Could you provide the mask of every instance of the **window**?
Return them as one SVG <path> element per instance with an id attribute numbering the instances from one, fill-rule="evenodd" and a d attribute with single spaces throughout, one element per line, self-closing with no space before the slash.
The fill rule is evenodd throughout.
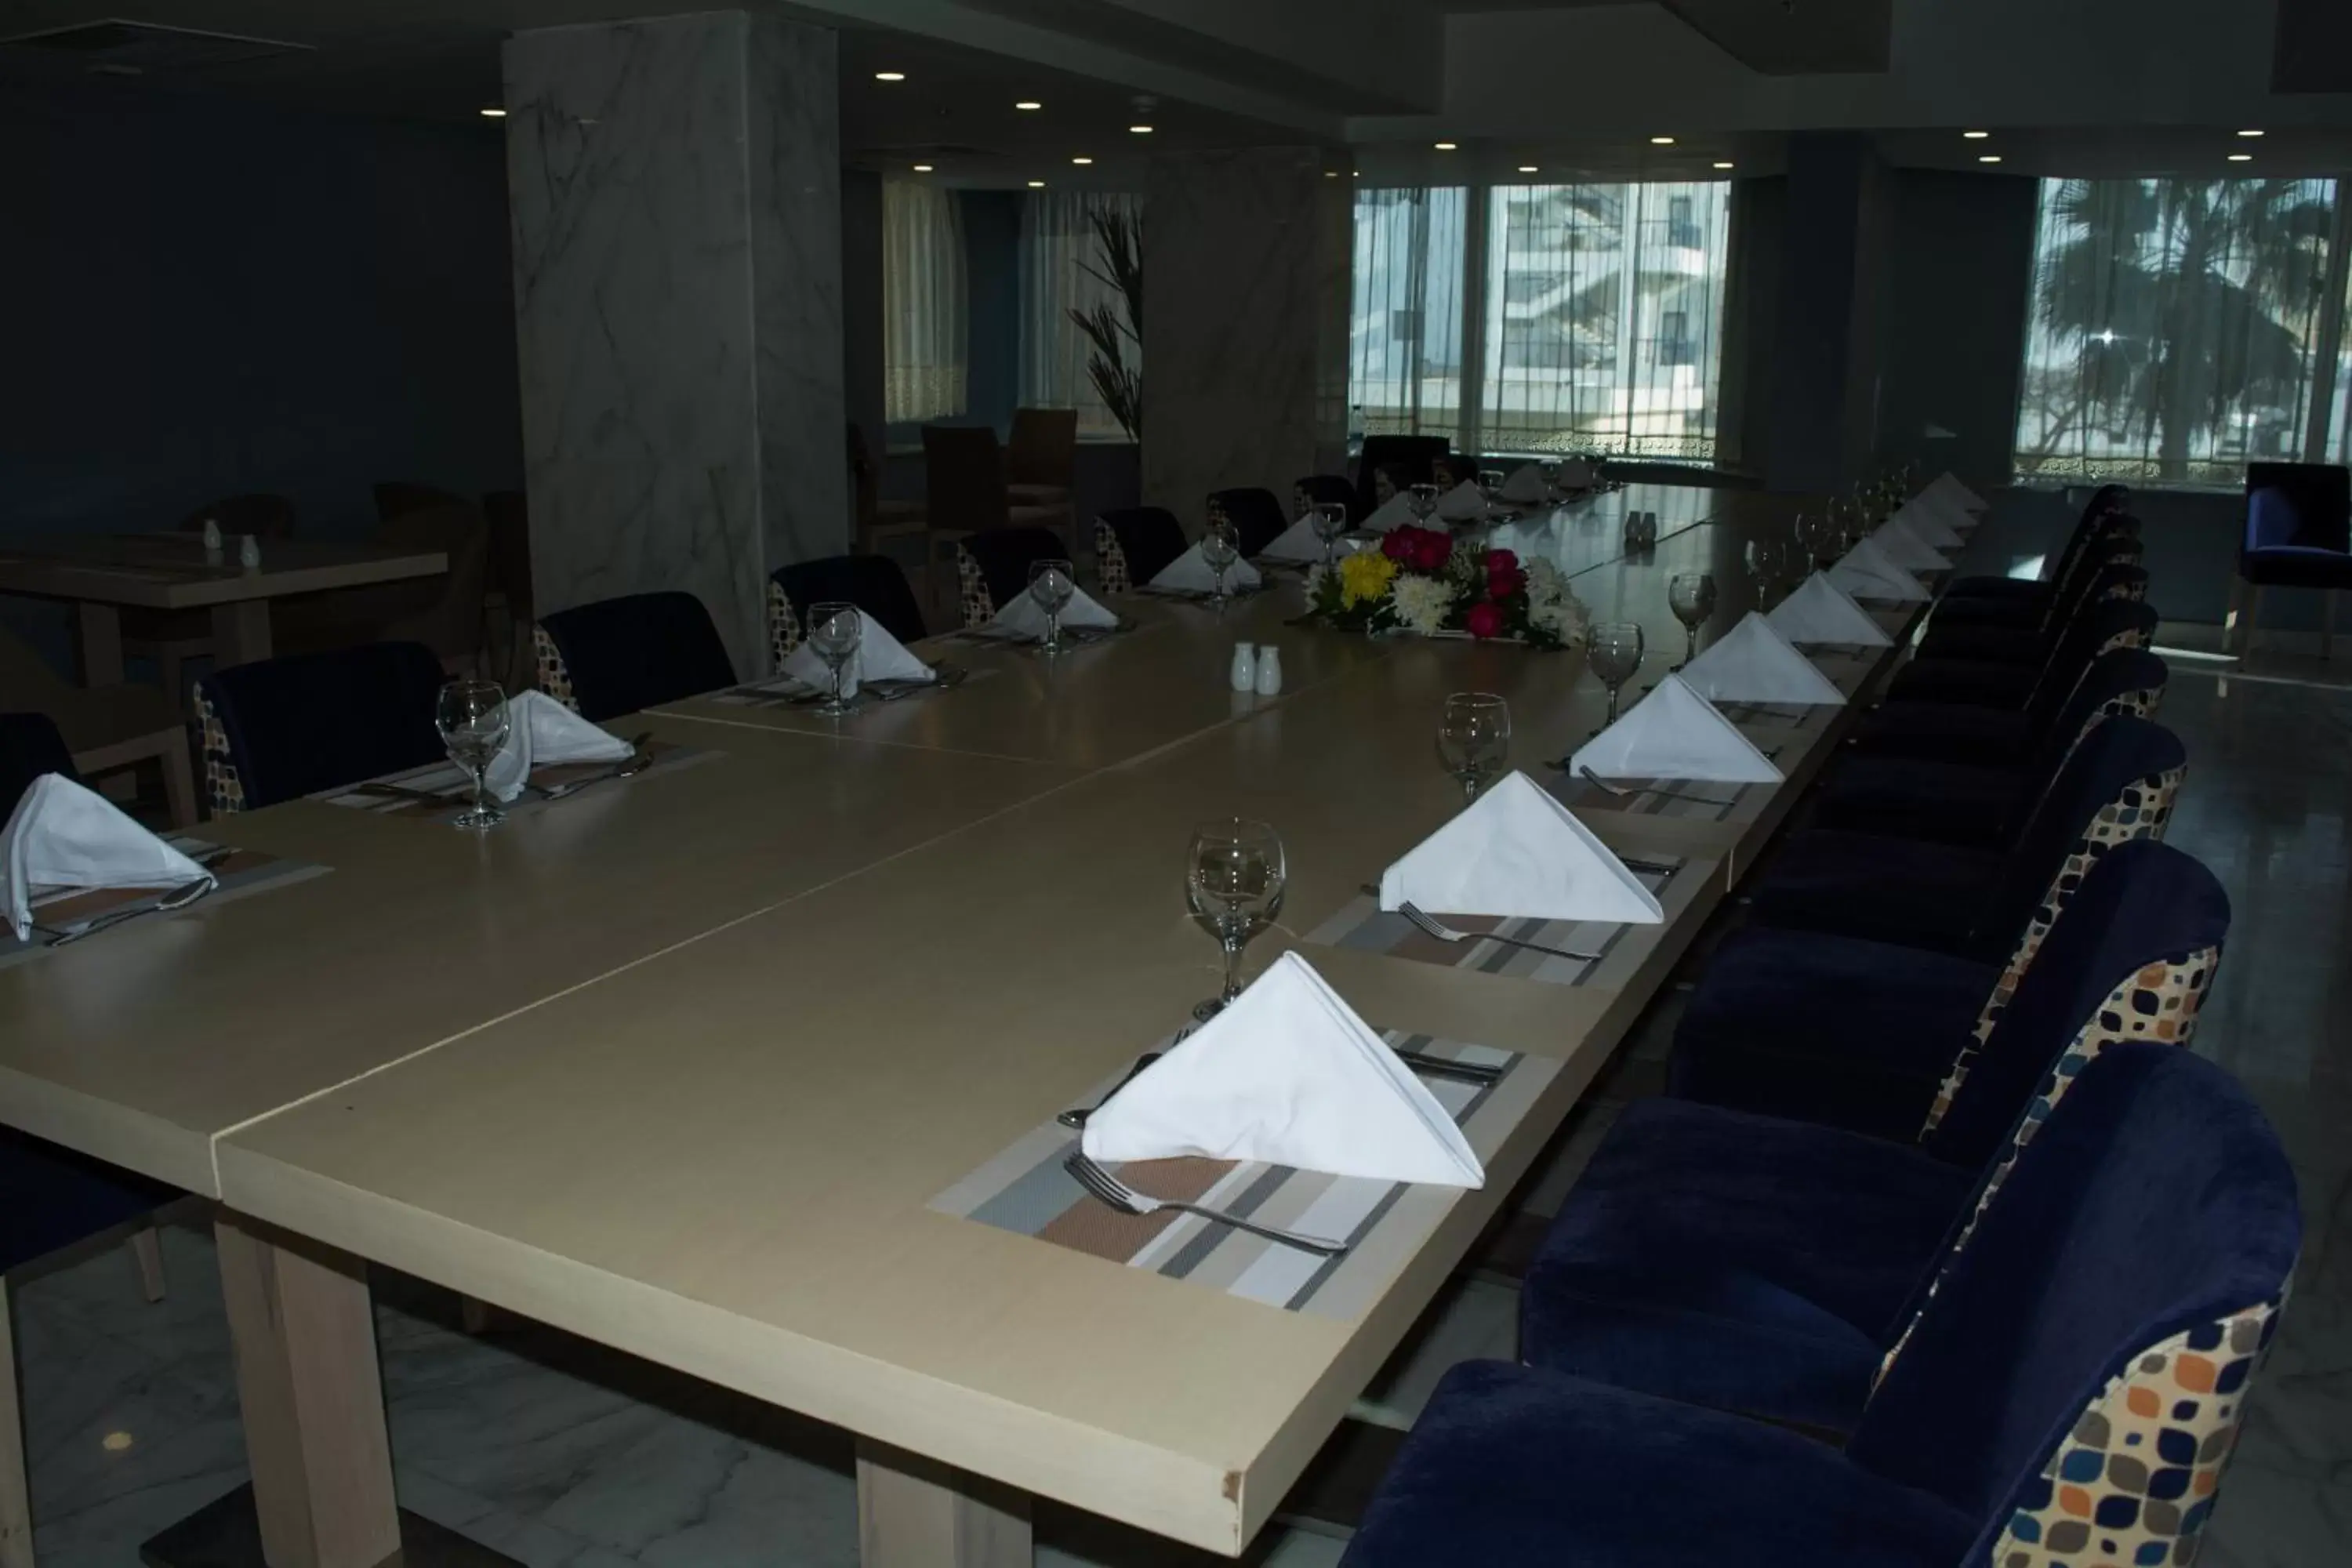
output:
<path id="1" fill-rule="evenodd" d="M 1140 342 L 1132 329 L 1127 300 L 1112 280 L 1114 270 L 1103 254 L 1097 228 L 1097 216 L 1109 214 L 1132 225 L 1139 218 L 1140 201 L 1132 195 L 1063 192 L 1032 193 L 1024 198 L 1021 245 L 1022 332 L 1020 401 L 1024 405 L 1077 409 L 1080 436 L 1116 439 L 1126 433 L 1097 389 L 1092 368 L 1098 351 L 1070 314 L 1074 310 L 1095 317 L 1107 306 L 1125 368 L 1139 369 Z"/>
<path id="2" fill-rule="evenodd" d="M 2313 418 L 2314 404 L 2328 408 L 2340 346 L 2319 342 L 2330 273 L 2329 243 L 2338 191 L 2333 180 L 2045 180 L 2042 184 L 2014 464 L 2021 479 L 2087 477 L 2178 483 L 2238 483 L 2245 461 L 2300 458 L 2330 421 Z"/>
<path id="3" fill-rule="evenodd" d="M 1460 187 L 1370 189 L 1358 193 L 1355 213 L 1350 345 L 1350 405 L 1360 410 L 1367 432 L 1386 434 L 1442 434 L 1461 440 L 1462 337 L 1466 191 Z"/>
<path id="4" fill-rule="evenodd" d="M 952 192 L 929 184 L 886 180 L 883 192 L 886 419 L 893 423 L 917 422 L 961 415 L 967 406 L 966 262 L 961 226 Z"/>

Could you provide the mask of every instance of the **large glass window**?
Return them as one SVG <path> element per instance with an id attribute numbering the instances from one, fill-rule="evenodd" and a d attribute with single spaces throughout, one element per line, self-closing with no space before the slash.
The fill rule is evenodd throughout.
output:
<path id="1" fill-rule="evenodd" d="M 892 180 L 883 184 L 886 418 L 895 424 L 961 416 L 967 406 L 967 294 L 965 247 L 953 193 L 927 184 Z"/>
<path id="2" fill-rule="evenodd" d="M 1097 364 L 1106 360 L 1103 351 L 1076 316 L 1084 315 L 1095 331 L 1108 332 L 1118 346 L 1119 366 L 1139 371 L 1141 345 L 1112 260 L 1105 250 L 1105 230 L 1132 235 L 1139 222 L 1141 203 L 1135 195 L 1071 192 L 1031 193 L 1024 199 L 1020 257 L 1022 287 L 1020 400 L 1024 406 L 1075 408 L 1081 437 L 1118 437 L 1124 429 L 1102 394 Z"/>
<path id="3" fill-rule="evenodd" d="M 1370 434 L 1439 434 L 1462 440 L 1462 353 L 1467 193 L 1463 187 L 1365 189 L 1358 193 L 1355 210 L 1349 400 Z"/>
<path id="4" fill-rule="evenodd" d="M 2334 181 L 2120 179 L 2043 181 L 2015 456 L 2020 478 L 2100 477 L 2157 482 L 2236 483 L 2247 460 L 2304 457 L 2322 358 L 2336 349 L 2319 343 L 2336 190 Z"/>

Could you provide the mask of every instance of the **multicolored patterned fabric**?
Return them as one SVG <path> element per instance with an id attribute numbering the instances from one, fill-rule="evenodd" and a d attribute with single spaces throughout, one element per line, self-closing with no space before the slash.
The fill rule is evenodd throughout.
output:
<path id="1" fill-rule="evenodd" d="M 1123 594 L 1132 591 L 1132 582 L 1126 553 L 1114 531 L 1107 521 L 1097 519 L 1093 525 L 1098 584 L 1105 595 Z"/>
<path id="2" fill-rule="evenodd" d="M 534 623 L 532 632 L 536 668 L 536 686 L 539 690 L 578 712 L 579 708 L 567 667 L 560 650 L 543 627 Z"/>
<path id="3" fill-rule="evenodd" d="M 959 543 L 956 550 L 962 625 L 967 629 L 976 629 L 986 626 L 995 618 L 998 608 L 977 560 Z"/>
<path id="4" fill-rule="evenodd" d="M 2147 649 L 2151 640 L 2151 632 L 2144 627 L 2133 626 L 2125 628 L 2112 636 L 2095 650 L 2093 657 L 2116 649 Z"/>
<path id="5" fill-rule="evenodd" d="M 787 658 L 796 650 L 803 639 L 800 619 L 781 585 L 771 580 L 767 592 L 767 616 L 772 656 L 772 671 L 780 673 Z"/>
<path id="6" fill-rule="evenodd" d="M 194 708 L 201 756 L 205 770 L 205 786 L 209 807 L 215 816 L 243 811 L 246 795 L 244 785 L 225 730 L 202 682 L 198 681 L 194 693 Z"/>

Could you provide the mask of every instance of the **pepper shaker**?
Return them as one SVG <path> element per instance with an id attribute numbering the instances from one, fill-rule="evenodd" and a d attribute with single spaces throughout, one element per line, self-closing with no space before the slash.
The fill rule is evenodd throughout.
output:
<path id="1" fill-rule="evenodd" d="M 1234 691 L 1247 693 L 1255 689 L 1257 678 L 1257 661 L 1255 645 L 1247 641 L 1236 641 L 1233 651 L 1230 668 L 1230 685 Z"/>
<path id="2" fill-rule="evenodd" d="M 1258 648 L 1255 679 L 1255 691 L 1260 697 L 1278 696 L 1282 690 L 1283 676 L 1279 647 L 1269 644 Z"/>
<path id="3" fill-rule="evenodd" d="M 240 536 L 239 550 L 239 563 L 242 569 L 249 571 L 258 569 L 261 563 L 257 535 L 247 534 Z"/>

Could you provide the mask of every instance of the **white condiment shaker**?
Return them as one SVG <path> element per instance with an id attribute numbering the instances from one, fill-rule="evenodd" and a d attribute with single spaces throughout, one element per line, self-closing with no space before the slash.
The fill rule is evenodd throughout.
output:
<path id="1" fill-rule="evenodd" d="M 1279 647 L 1274 645 L 1265 645 L 1258 649 L 1255 677 L 1255 692 L 1261 697 L 1277 696 L 1282 690 L 1283 674 Z"/>
<path id="2" fill-rule="evenodd" d="M 1257 676 L 1257 661 L 1255 645 L 1247 641 L 1236 641 L 1233 651 L 1230 668 L 1230 683 L 1234 690 L 1245 693 L 1255 690 Z"/>
<path id="3" fill-rule="evenodd" d="M 239 550 L 239 565 L 246 570 L 257 570 L 261 564 L 257 536 L 247 534 L 240 536 Z"/>
<path id="4" fill-rule="evenodd" d="M 223 550 L 223 535 L 216 521 L 209 517 L 205 520 L 203 530 L 203 546 L 208 557 L 217 558 Z"/>

